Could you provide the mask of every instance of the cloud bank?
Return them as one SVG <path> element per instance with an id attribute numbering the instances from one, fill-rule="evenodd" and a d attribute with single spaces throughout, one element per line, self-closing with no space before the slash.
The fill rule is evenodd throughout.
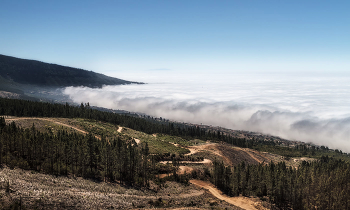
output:
<path id="1" fill-rule="evenodd" d="M 288 82 L 281 80 L 252 80 L 252 78 L 240 79 L 233 83 L 228 80 L 211 78 L 211 82 L 203 83 L 210 80 L 200 80 L 200 82 L 184 83 L 179 82 L 159 84 L 112 86 L 106 86 L 101 89 L 94 89 L 83 87 L 68 87 L 62 92 L 71 98 L 75 103 L 88 102 L 93 105 L 114 109 L 118 109 L 144 113 L 152 116 L 165 118 L 177 121 L 219 126 L 234 129 L 254 131 L 279 136 L 286 139 L 303 141 L 340 149 L 346 152 L 350 152 L 350 122 L 349 109 L 350 101 L 345 97 L 350 89 L 338 80 L 324 84 L 324 80 L 307 79 L 307 82 L 299 79 L 294 82 Z"/>

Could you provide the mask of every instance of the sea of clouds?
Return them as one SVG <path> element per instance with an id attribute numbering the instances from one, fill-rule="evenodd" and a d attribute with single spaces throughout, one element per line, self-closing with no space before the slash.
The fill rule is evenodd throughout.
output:
<path id="1" fill-rule="evenodd" d="M 134 112 L 144 113 L 152 116 L 165 118 L 182 122 L 211 125 L 234 129 L 254 131 L 279 136 L 286 139 L 304 141 L 339 149 L 346 152 L 350 152 L 350 76 L 337 77 L 329 75 L 318 76 L 314 75 L 238 74 L 176 74 L 176 72 L 147 72 L 143 74 L 132 75 L 133 78 L 120 77 L 128 80 L 148 82 L 143 85 L 132 85 L 106 86 L 100 89 L 95 89 L 84 87 L 67 87 L 62 92 L 76 103 L 89 102 L 91 105 Z"/>

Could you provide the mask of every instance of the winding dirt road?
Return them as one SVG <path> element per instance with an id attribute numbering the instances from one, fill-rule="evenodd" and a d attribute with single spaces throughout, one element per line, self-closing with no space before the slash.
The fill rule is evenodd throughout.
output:
<path id="1" fill-rule="evenodd" d="M 230 197 L 225 195 L 211 183 L 198 180 L 190 180 L 190 183 L 202 188 L 209 190 L 211 194 L 219 199 L 227 202 L 234 205 L 247 210 L 268 210 L 262 206 L 259 202 L 256 202 L 249 198 L 240 196 L 236 197 Z M 219 149 L 217 148 L 215 143 L 211 144 L 196 146 L 185 147 L 190 150 L 190 153 L 186 155 L 191 155 L 201 151 L 207 151 L 212 153 L 223 158 L 226 163 L 232 163 L 227 157 L 223 155 Z M 189 173 L 194 169 L 187 166 L 180 166 L 178 173 L 180 174 Z M 262 161 L 255 157 L 252 151 L 248 151 L 244 150 L 247 154 L 260 163 Z M 204 159 L 204 161 L 193 162 L 189 161 L 181 161 L 181 163 L 202 163 L 206 162 L 207 163 L 212 161 L 208 159 Z M 167 174 L 160 174 L 158 178 L 163 178 L 169 175 Z M 167 163 L 171 163 L 171 161 L 161 161 L 160 163 L 166 164 Z M 177 146 L 179 145 L 174 145 Z"/>
<path id="2" fill-rule="evenodd" d="M 247 210 L 267 210 L 267 209 L 263 207 L 257 202 L 255 202 L 248 198 L 240 196 L 238 197 L 229 197 L 225 195 L 219 190 L 210 183 L 199 180 L 190 180 L 190 183 L 202 188 L 209 190 L 210 193 L 219 199 L 227 202 L 234 205 Z"/>
<path id="3" fill-rule="evenodd" d="M 199 180 L 190 180 L 190 183 L 202 188 L 206 189 L 214 196 L 221 200 L 226 201 L 226 202 L 247 210 L 268 210 L 262 206 L 259 202 L 255 202 L 249 198 L 240 196 L 238 197 L 229 197 L 225 195 L 218 189 L 210 183 Z M 223 158 L 226 162 L 231 163 L 231 161 L 221 153 L 221 151 L 216 148 L 216 144 L 206 144 L 204 145 L 187 147 L 190 151 L 190 153 L 186 155 L 191 155 L 201 151 L 207 151 L 212 153 Z M 77 131 L 84 134 L 89 134 L 85 131 L 73 126 L 60 122 L 54 120 L 49 118 L 5 118 L 5 121 L 9 123 L 9 122 L 19 120 L 43 120 L 47 121 L 76 130 Z M 179 174 L 190 173 L 194 169 L 187 166 L 180 166 L 178 172 Z M 204 161 L 193 162 L 189 161 L 181 161 L 181 163 L 197 163 L 202 164 L 207 163 L 211 163 L 211 160 L 207 159 L 202 160 Z M 261 163 L 262 161 L 255 157 L 256 153 L 252 151 L 243 150 L 249 154 L 252 158 Z M 162 178 L 168 175 L 166 174 L 160 174 L 159 177 Z M 121 133 L 123 128 L 120 126 L 117 131 Z M 162 161 L 161 163 L 165 164 L 172 161 Z M 141 140 L 135 139 L 136 143 L 139 144 Z M 203 194 L 200 190 L 196 196 Z M 96 138 L 101 139 L 100 137 L 96 136 Z M 85 193 L 83 192 L 74 192 L 77 193 Z M 113 195 L 116 196 L 121 196 L 119 195 Z M 178 209 L 183 209 L 182 207 Z M 196 209 L 195 207 L 191 209 Z"/>

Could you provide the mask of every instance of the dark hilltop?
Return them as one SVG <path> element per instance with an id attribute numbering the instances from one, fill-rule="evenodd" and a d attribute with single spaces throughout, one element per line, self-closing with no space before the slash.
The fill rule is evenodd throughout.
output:
<path id="1" fill-rule="evenodd" d="M 75 68 L 33 60 L 23 59 L 4 55 L 0 55 L 0 91 L 4 97 L 28 99 L 38 98 L 40 99 L 47 98 L 53 99 L 53 97 L 47 97 L 42 93 L 52 92 L 58 88 L 62 88 L 70 86 L 83 86 L 93 88 L 100 88 L 104 85 L 114 85 L 137 84 L 143 84 L 136 82 L 128 81 L 117 78 L 110 77 L 96 72 Z"/>

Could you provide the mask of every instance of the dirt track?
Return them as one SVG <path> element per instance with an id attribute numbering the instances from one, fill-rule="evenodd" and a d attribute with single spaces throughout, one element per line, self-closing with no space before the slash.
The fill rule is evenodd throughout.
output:
<path id="1" fill-rule="evenodd" d="M 178 169 L 177 174 L 185 174 L 186 171 L 186 174 L 190 174 L 193 170 L 193 169 L 192 167 L 184 166 L 179 166 L 179 171 Z M 159 178 L 163 178 L 169 175 L 171 175 L 171 173 L 167 174 L 159 174 L 158 176 Z"/>
<path id="2" fill-rule="evenodd" d="M 117 131 L 120 133 L 122 132 L 123 127 L 119 126 Z"/>
<path id="3" fill-rule="evenodd" d="M 134 138 L 134 139 L 136 143 L 136 144 L 140 144 L 142 142 L 138 139 Z"/>
<path id="4" fill-rule="evenodd" d="M 238 197 L 229 197 L 223 194 L 223 193 L 210 183 L 198 180 L 190 180 L 190 183 L 202 188 L 209 190 L 210 193 L 219 199 L 244 209 L 251 210 L 263 210 L 267 209 L 263 207 L 257 202 L 255 202 L 249 198 L 243 197 L 242 196 Z M 223 158 L 226 163 L 232 164 L 229 158 L 228 158 L 217 148 L 217 144 L 213 143 L 212 144 L 208 144 L 197 146 L 191 146 L 186 148 L 190 150 L 190 153 L 186 155 L 191 155 L 201 151 L 207 151 Z M 87 132 L 76 127 L 63 123 L 54 120 L 49 118 L 5 118 L 6 122 L 9 122 L 19 120 L 45 120 L 63 126 L 71 128 L 75 130 L 84 134 L 87 134 Z M 243 151 L 249 155 L 249 156 L 261 164 L 261 160 L 256 157 L 261 155 L 253 151 L 240 148 L 239 149 L 235 148 L 235 149 Z M 193 168 L 186 166 L 180 166 L 179 169 L 178 174 L 191 173 Z M 181 161 L 181 163 L 196 163 L 200 164 L 211 163 L 211 160 L 205 159 L 202 161 L 193 162 L 189 161 Z M 162 178 L 168 175 L 166 174 L 160 174 L 159 177 Z M 119 127 L 117 132 L 122 132 L 123 127 Z M 165 164 L 172 161 L 162 161 L 161 163 Z M 141 140 L 135 139 L 136 143 L 139 144 Z M 96 138 L 101 139 L 97 135 Z"/>
<path id="5" fill-rule="evenodd" d="M 215 146 L 218 144 L 214 143 L 210 143 L 212 144 L 206 144 L 198 146 L 191 146 L 186 148 L 190 150 L 190 153 L 185 155 L 191 155 L 201 151 L 206 151 L 218 156 L 220 156 L 227 164 L 232 165 L 232 162 L 227 157 L 222 154 L 220 150 Z"/>
<path id="6" fill-rule="evenodd" d="M 136 138 L 133 138 L 135 141 L 138 146 L 141 142 L 141 140 Z M 122 133 L 123 129 L 123 127 L 119 126 L 117 132 Z"/>
<path id="7" fill-rule="evenodd" d="M 192 164 L 209 164 L 213 162 L 209 159 L 205 159 L 202 161 L 180 161 L 179 163 L 185 164 L 183 163 Z M 163 164 L 172 163 L 172 161 L 160 161 L 159 163 Z"/>
<path id="8" fill-rule="evenodd" d="M 33 118 L 35 117 L 31 118 L 32 117 L 27 118 L 23 117 L 25 118 L 5 118 L 6 123 L 7 122 L 10 122 L 18 120 L 45 120 L 59 125 L 71 128 L 75 130 L 84 134 L 88 134 L 89 133 L 85 131 L 73 126 L 59 122 L 49 118 Z M 95 138 L 96 138 L 100 140 L 102 139 L 99 136 L 95 136 Z"/>
<path id="9" fill-rule="evenodd" d="M 209 190 L 209 192 L 219 199 L 227 202 L 234 205 L 247 210 L 266 210 L 266 208 L 262 207 L 259 203 L 255 202 L 248 198 L 240 196 L 238 197 L 229 197 L 225 195 L 219 190 L 210 183 L 198 180 L 190 180 L 190 183 L 205 189 Z"/>
<path id="10" fill-rule="evenodd" d="M 252 199 L 240 196 L 238 197 L 229 197 L 225 195 L 218 189 L 213 185 L 211 183 L 198 180 L 190 180 L 190 183 L 200 187 L 208 190 L 214 196 L 221 200 L 223 200 L 229 203 L 244 209 L 251 210 L 267 210 L 263 207 L 259 203 L 252 200 Z M 217 147 L 217 144 L 213 143 L 214 144 L 205 144 L 205 145 L 186 147 L 190 150 L 190 154 L 186 154 L 189 155 L 194 154 L 201 151 L 207 151 L 212 153 L 223 158 L 226 163 L 231 164 L 233 163 L 225 156 L 222 153 Z M 257 162 L 261 163 L 262 161 L 254 156 L 258 155 L 254 152 L 249 150 L 241 150 L 246 153 Z M 186 166 L 180 166 L 179 174 L 183 174 L 186 170 L 186 173 L 191 172 L 193 168 Z M 158 177 L 162 178 L 167 176 L 169 174 L 162 174 Z M 204 161 L 200 161 L 196 163 L 202 163 L 209 159 L 204 159 Z M 171 161 L 162 161 L 161 163 L 165 164 Z M 191 161 L 183 161 L 180 163 L 186 163 Z"/>
<path id="11" fill-rule="evenodd" d="M 258 152 L 248 148 L 244 148 L 236 147 L 234 149 L 238 150 L 243 151 L 247 154 L 253 159 L 259 163 L 263 163 L 267 164 L 272 160 L 270 159 L 264 155 Z M 265 162 L 263 160 L 270 160 Z"/>

